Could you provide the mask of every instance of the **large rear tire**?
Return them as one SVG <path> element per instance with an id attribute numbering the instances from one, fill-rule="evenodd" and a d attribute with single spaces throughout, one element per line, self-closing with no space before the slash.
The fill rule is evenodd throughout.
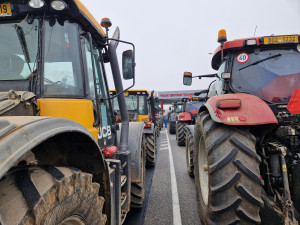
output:
<path id="1" fill-rule="evenodd" d="M 188 175 L 191 177 L 194 177 L 194 139 L 193 135 L 190 131 L 190 130 L 186 128 L 185 130 L 186 144 L 186 159 Z"/>
<path id="2" fill-rule="evenodd" d="M 171 121 L 169 124 L 169 133 L 172 134 L 176 134 L 176 122 Z"/>
<path id="3" fill-rule="evenodd" d="M 186 145 L 185 138 L 185 129 L 184 129 L 186 125 L 186 123 L 184 122 L 178 121 L 176 124 L 176 137 L 177 145 L 180 146 L 184 146 Z"/>
<path id="4" fill-rule="evenodd" d="M 145 140 L 146 144 L 145 146 L 146 148 L 146 165 L 149 167 L 154 167 L 156 162 L 156 136 L 152 134 L 146 134 Z"/>
<path id="5" fill-rule="evenodd" d="M 145 142 L 145 138 L 143 138 L 141 149 L 141 182 L 135 182 L 137 183 L 132 182 L 131 187 L 131 207 L 134 208 L 142 208 L 144 204 L 145 194 L 145 186 L 146 168 L 146 155 L 145 151 L 146 147 L 145 148 L 146 143 Z"/>
<path id="6" fill-rule="evenodd" d="M 195 153 L 194 157 L 195 169 L 195 181 L 199 206 L 199 211 L 202 222 L 207 225 L 216 224 L 220 225 L 237 224 L 245 225 L 254 224 L 260 224 L 261 220 L 259 216 L 260 208 L 264 205 L 261 196 L 261 192 L 263 181 L 260 177 L 259 165 L 262 159 L 256 153 L 255 147 L 256 141 L 254 136 L 245 129 L 228 126 L 214 122 L 206 110 L 198 116 L 195 128 Z"/>
<path id="7" fill-rule="evenodd" d="M 101 225 L 106 223 L 106 215 L 102 214 L 104 198 L 99 195 L 99 184 L 92 182 L 92 175 L 82 172 L 63 167 L 56 167 L 49 166 L 45 167 L 36 167 L 24 168 L 11 172 L 0 181 L 0 206 L 1 224 L 10 225 L 26 225 L 30 224 L 41 225 Z"/>

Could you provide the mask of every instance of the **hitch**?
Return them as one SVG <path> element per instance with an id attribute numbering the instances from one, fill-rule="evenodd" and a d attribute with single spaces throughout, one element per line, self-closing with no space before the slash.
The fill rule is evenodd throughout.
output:
<path id="1" fill-rule="evenodd" d="M 298 225 L 298 221 L 296 220 L 295 215 L 293 204 L 291 197 L 289 186 L 288 174 L 287 169 L 285 157 L 287 154 L 287 148 L 284 146 L 280 144 L 273 142 L 267 143 L 272 147 L 272 151 L 276 152 L 279 154 L 280 158 L 281 166 L 283 181 L 283 185 L 284 189 L 283 194 L 283 200 L 280 196 L 278 196 L 280 201 L 281 201 L 283 212 L 283 217 L 284 225 Z"/>

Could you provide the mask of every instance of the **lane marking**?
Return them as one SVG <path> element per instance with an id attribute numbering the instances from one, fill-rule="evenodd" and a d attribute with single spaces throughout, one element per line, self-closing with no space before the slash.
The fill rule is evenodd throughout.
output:
<path id="1" fill-rule="evenodd" d="M 182 225 L 180 209 L 180 205 L 179 200 L 178 191 L 176 178 L 174 164 L 171 147 L 168 135 L 166 133 L 168 143 L 169 155 L 170 166 L 171 182 L 172 197 L 173 215 L 173 225 Z"/>

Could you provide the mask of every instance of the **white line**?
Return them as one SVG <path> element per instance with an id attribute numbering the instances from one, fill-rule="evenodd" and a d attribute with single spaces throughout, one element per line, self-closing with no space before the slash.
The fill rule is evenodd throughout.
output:
<path id="1" fill-rule="evenodd" d="M 168 134 L 166 135 L 167 137 L 168 143 L 170 167 L 171 179 L 172 200 L 173 212 L 173 225 L 182 225 L 180 210 L 180 206 L 178 193 L 176 177 L 175 172 L 173 159 L 172 152 L 169 140 Z"/>

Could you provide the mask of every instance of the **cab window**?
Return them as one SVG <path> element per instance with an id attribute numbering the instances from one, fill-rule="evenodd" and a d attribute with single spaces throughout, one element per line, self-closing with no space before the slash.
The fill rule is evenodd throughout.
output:
<path id="1" fill-rule="evenodd" d="M 80 48 L 79 34 L 77 25 L 66 21 L 59 23 L 55 20 L 45 21 L 45 29 L 44 56 L 43 91 L 44 97 L 84 97 L 84 93 L 81 62 L 80 55 L 81 55 Z"/>
<path id="2" fill-rule="evenodd" d="M 226 61 L 222 63 L 217 72 L 218 77 L 216 78 L 216 82 L 215 86 L 216 94 L 219 95 L 223 93 L 223 87 L 224 81 L 221 77 L 222 73 L 225 72 L 226 65 Z"/>

